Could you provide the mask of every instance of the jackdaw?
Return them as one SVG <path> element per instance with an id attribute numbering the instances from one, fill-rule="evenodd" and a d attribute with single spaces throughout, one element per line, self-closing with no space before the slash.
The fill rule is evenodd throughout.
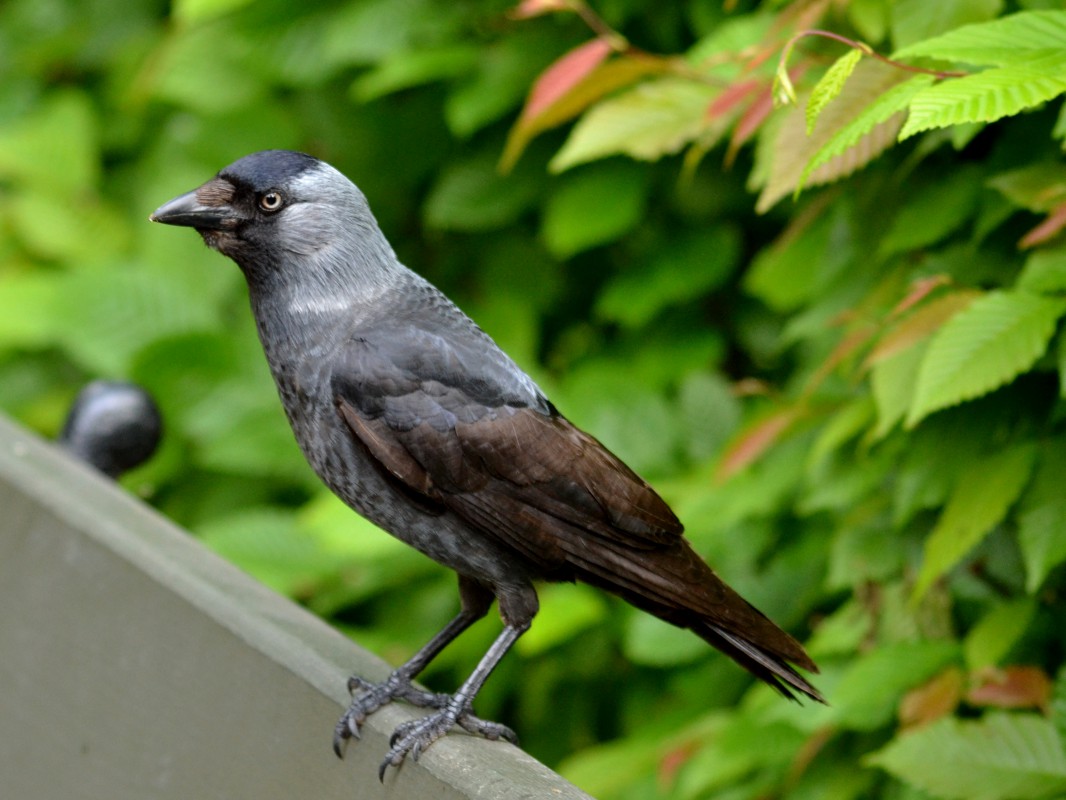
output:
<path id="1" fill-rule="evenodd" d="M 272 149 L 242 157 L 203 185 L 166 203 L 151 215 L 152 221 L 195 228 L 208 246 L 235 260 L 247 280 L 257 329 L 287 417 L 305 457 L 324 483 L 356 512 L 458 574 L 461 611 L 442 631 L 379 685 L 352 677 L 353 701 L 335 729 L 334 746 L 338 756 L 371 712 L 397 698 L 434 711 L 397 728 L 379 773 L 419 753 L 456 725 L 493 739 L 516 739 L 510 728 L 474 716 L 471 703 L 495 666 L 529 626 L 538 609 L 535 581 L 583 581 L 609 591 L 657 617 L 692 631 L 791 699 L 794 690 L 821 702 L 821 694 L 789 664 L 818 672 L 802 646 L 720 580 L 683 538 L 681 522 L 651 487 L 593 437 L 572 425 L 496 343 L 437 289 L 398 261 L 359 189 L 335 168 L 307 154 Z M 487 612 L 495 597 L 505 627 L 466 681 L 450 696 L 415 688 L 411 682 L 444 647 Z"/>

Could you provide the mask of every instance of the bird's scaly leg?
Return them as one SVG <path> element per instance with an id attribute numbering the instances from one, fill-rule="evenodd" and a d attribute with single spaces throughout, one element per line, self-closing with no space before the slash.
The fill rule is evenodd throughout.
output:
<path id="1" fill-rule="evenodd" d="M 353 696 L 349 707 L 338 722 L 334 732 L 333 747 L 338 757 L 342 757 L 347 739 L 360 737 L 360 728 L 370 714 L 397 698 L 419 707 L 442 708 L 451 700 L 451 695 L 435 693 L 416 688 L 411 682 L 445 647 L 475 622 L 485 616 L 493 599 L 491 592 L 475 582 L 460 576 L 459 583 L 462 611 L 439 632 L 410 659 L 395 670 L 382 683 L 372 683 L 358 676 L 352 676 L 348 682 L 348 687 Z M 495 738 L 505 734 L 498 733 L 495 737 L 495 723 L 486 723 L 466 713 L 459 722 L 466 730 Z"/>
<path id="2" fill-rule="evenodd" d="M 517 738 L 513 731 L 502 724 L 484 721 L 473 716 L 471 708 L 474 698 L 493 670 L 514 643 L 530 627 L 528 622 L 521 626 L 508 624 L 486 653 L 471 675 L 453 695 L 434 695 L 444 700 L 442 704 L 435 706 L 438 710 L 425 717 L 404 723 L 397 727 L 390 740 L 390 749 L 379 769 L 379 778 L 383 781 L 385 772 L 389 766 L 398 766 L 409 753 L 415 761 L 425 749 L 457 724 L 470 732 L 478 733 L 490 739 L 505 739 L 515 743 Z"/>

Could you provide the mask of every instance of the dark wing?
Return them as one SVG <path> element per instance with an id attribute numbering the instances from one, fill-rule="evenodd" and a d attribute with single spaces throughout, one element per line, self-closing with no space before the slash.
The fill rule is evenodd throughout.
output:
<path id="1" fill-rule="evenodd" d="M 331 381 L 339 414 L 368 453 L 402 490 L 424 503 L 457 513 L 475 533 L 502 542 L 539 569 L 544 578 L 558 580 L 580 579 L 614 592 L 658 617 L 691 629 L 791 698 L 785 683 L 820 701 L 817 691 L 785 662 L 817 671 L 803 647 L 722 582 L 681 537 L 682 524 L 652 488 L 596 440 L 561 417 L 528 378 L 483 334 L 447 336 L 409 325 L 353 335 Z"/>
<path id="2" fill-rule="evenodd" d="M 434 333 L 409 327 L 401 331 L 380 330 L 352 337 L 333 377 L 333 392 L 341 417 L 370 454 L 405 490 L 456 511 L 478 532 L 503 541 L 550 574 L 570 569 L 567 551 L 588 546 L 568 539 L 598 538 L 643 551 L 678 539 L 683 526 L 654 490 L 600 444 L 557 413 L 526 376 L 495 348 L 478 337 L 465 347 Z"/>

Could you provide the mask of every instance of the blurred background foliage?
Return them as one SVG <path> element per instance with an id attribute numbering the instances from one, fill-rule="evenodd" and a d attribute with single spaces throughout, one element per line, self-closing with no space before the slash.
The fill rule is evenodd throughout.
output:
<path id="1" fill-rule="evenodd" d="M 770 2 L 604 0 L 595 5 L 598 39 L 579 13 L 540 14 L 563 3 L 484 0 L 175 0 L 7 0 L 0 8 L 0 407 L 35 430 L 54 436 L 77 389 L 93 376 L 136 380 L 156 395 L 167 423 L 163 451 L 124 482 L 220 553 L 333 622 L 394 663 L 404 659 L 455 613 L 454 577 L 357 518 L 324 492 L 293 444 L 257 343 L 239 271 L 191 237 L 148 225 L 150 211 L 248 152 L 269 147 L 303 149 L 331 162 L 362 187 L 401 259 L 444 289 L 538 379 L 562 410 L 650 479 L 677 509 L 696 548 L 747 598 L 810 644 L 830 707 L 788 705 L 698 640 L 582 586 L 545 586 L 539 619 L 479 696 L 478 714 L 515 726 L 528 750 L 600 798 L 1041 797 L 1066 793 L 1066 682 L 1062 678 L 1066 501 L 1062 385 L 1066 341 L 1056 329 L 1066 294 L 1066 247 L 1056 241 L 1066 190 L 1058 103 L 1039 103 L 1066 88 L 1061 68 L 1039 72 L 1052 85 L 1019 116 L 928 131 L 890 149 L 895 131 L 858 158 L 807 181 L 833 184 L 789 199 L 810 156 L 799 109 L 770 110 L 771 76 L 788 37 L 809 26 L 836 30 L 886 52 L 1017 11 L 1059 8 L 1056 2 L 877 0 Z M 462 680 L 499 629 L 489 618 L 438 658 L 424 681 L 443 691 Z M 801 97 L 844 50 L 836 42 L 798 44 L 790 65 Z M 854 75 L 835 107 L 854 113 L 894 83 L 868 70 Z"/>

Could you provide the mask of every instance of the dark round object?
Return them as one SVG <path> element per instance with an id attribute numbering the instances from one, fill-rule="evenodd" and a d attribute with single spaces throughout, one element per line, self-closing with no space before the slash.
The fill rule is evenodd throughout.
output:
<path id="1" fill-rule="evenodd" d="M 78 395 L 69 413 L 58 441 L 72 453 L 113 478 L 145 462 L 156 450 L 162 436 L 162 419 L 156 404 L 146 390 L 134 384 L 115 381 L 97 380 L 86 385 Z"/>

